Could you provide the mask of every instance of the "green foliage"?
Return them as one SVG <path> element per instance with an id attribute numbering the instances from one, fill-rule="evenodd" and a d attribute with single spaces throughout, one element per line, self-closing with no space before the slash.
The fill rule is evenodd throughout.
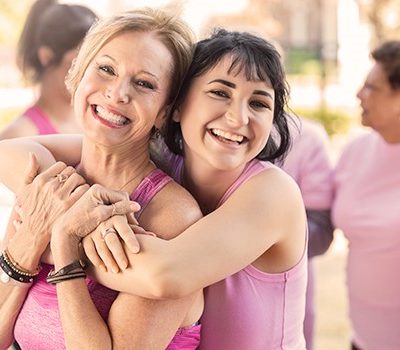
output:
<path id="1" fill-rule="evenodd" d="M 345 133 L 349 130 L 352 120 L 350 116 L 344 112 L 340 110 L 326 108 L 325 106 L 321 108 L 309 109 L 301 109 L 297 108 L 293 110 L 298 116 L 307 118 L 318 122 L 322 124 L 325 128 L 329 136 L 332 136 L 336 134 L 340 134 Z"/>
<path id="2" fill-rule="evenodd" d="M 290 48 L 287 53 L 285 65 L 287 70 L 287 74 L 307 74 L 316 75 L 320 74 L 321 70 L 321 63 L 317 51 L 315 50 L 304 48 Z"/>

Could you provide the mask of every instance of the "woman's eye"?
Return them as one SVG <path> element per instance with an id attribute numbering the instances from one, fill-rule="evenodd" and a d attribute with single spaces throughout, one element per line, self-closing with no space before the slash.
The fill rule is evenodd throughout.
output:
<path id="1" fill-rule="evenodd" d="M 139 86 L 149 89 L 153 90 L 154 88 L 153 84 L 147 81 L 143 80 L 139 80 L 135 83 Z"/>
<path id="2" fill-rule="evenodd" d="M 212 90 L 211 92 L 212 94 L 217 96 L 220 97 L 228 97 L 228 94 L 223 91 L 219 90 Z"/>
<path id="3" fill-rule="evenodd" d="M 271 110 L 271 109 L 270 105 L 264 102 L 258 101 L 251 101 L 250 104 L 253 108 L 258 109 L 267 109 Z"/>
<path id="4" fill-rule="evenodd" d="M 115 75 L 114 71 L 112 67 L 107 65 L 101 65 L 100 64 L 99 69 L 107 74 L 111 75 Z"/>

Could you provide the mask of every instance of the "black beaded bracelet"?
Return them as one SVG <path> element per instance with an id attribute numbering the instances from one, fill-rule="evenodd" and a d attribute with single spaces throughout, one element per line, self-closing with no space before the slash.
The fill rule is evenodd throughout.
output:
<path id="1" fill-rule="evenodd" d="M 32 283 L 33 281 L 34 276 L 33 276 L 29 274 L 22 273 L 13 267 L 4 252 L 0 255 L 0 265 L 3 271 L 11 278 L 16 281 L 24 283 Z"/>

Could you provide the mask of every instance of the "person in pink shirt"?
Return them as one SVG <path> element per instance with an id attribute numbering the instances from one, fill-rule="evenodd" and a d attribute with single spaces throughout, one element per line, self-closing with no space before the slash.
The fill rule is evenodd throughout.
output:
<path id="1" fill-rule="evenodd" d="M 0 139 L 34 135 L 40 135 L 60 133 L 75 133 L 82 132 L 74 116 L 70 101 L 71 97 L 66 88 L 64 81 L 69 68 L 86 33 L 97 18 L 94 12 L 85 6 L 77 5 L 59 4 L 57 0 L 37 0 L 31 7 L 18 43 L 17 58 L 17 63 L 26 81 L 38 87 L 38 94 L 36 102 L 24 111 L 21 116 L 12 121 L 0 134 Z"/>
<path id="2" fill-rule="evenodd" d="M 343 151 L 335 170 L 335 198 L 333 206 L 333 220 L 335 225 L 343 231 L 349 243 L 346 277 L 348 292 L 349 312 L 352 328 L 352 348 L 362 350 L 400 350 L 400 279 L 398 269 L 400 265 L 400 217 L 399 213 L 400 201 L 400 41 L 388 41 L 370 53 L 375 62 L 358 94 L 362 110 L 362 124 L 372 129 L 348 144 Z"/>
<path id="3" fill-rule="evenodd" d="M 104 19 L 96 23 L 85 38 L 73 67 L 69 73 L 67 83 L 72 96 L 74 111 L 84 131 L 80 159 L 74 162 L 75 168 L 54 160 L 49 151 L 28 138 L 3 140 L 1 144 L 0 158 L 3 165 L 0 170 L 0 179 L 12 189 L 24 188 L 17 195 L 22 221 L 15 231 L 8 231 L 0 257 L 0 349 L 7 349 L 14 338 L 23 349 L 44 349 L 48 350 L 71 349 L 195 349 L 199 343 L 200 329 L 198 322 L 203 309 L 203 294 L 201 289 L 184 297 L 171 300 L 157 300 L 156 292 L 147 286 L 153 281 L 144 277 L 137 285 L 145 288 L 138 294 L 118 293 L 86 277 L 80 254 L 80 241 L 74 234 L 90 233 L 101 222 L 102 244 L 116 237 L 116 230 L 127 238 L 132 250 L 139 250 L 129 223 L 134 224 L 138 218 L 145 230 L 154 231 L 163 239 L 170 239 L 181 232 L 202 215 L 199 206 L 189 193 L 156 167 L 149 157 L 149 141 L 155 125 L 163 119 L 190 65 L 194 43 L 191 29 L 180 19 L 161 10 L 145 9 L 125 12 Z M 31 171 L 25 180 L 22 175 L 30 152 L 36 154 L 38 164 L 31 155 Z M 115 217 L 111 224 L 104 220 L 111 216 Z M 50 139 L 58 141 L 58 135 L 50 135 Z M 58 226 L 54 223 L 59 217 L 63 218 Z M 39 166 L 42 172 L 36 176 Z M 120 277 L 111 271 L 115 279 Z M 154 60 L 158 54 L 162 59 Z"/>
<path id="4" fill-rule="evenodd" d="M 147 286 L 152 298 L 173 299 L 187 296 L 205 286 L 205 309 L 201 319 L 202 327 L 200 349 L 228 349 L 269 350 L 282 349 L 305 350 L 303 327 L 307 278 L 307 235 L 305 210 L 299 189 L 293 179 L 271 163 L 284 156 L 290 143 L 288 117 L 284 111 L 287 97 L 287 87 L 279 53 L 268 41 L 248 33 L 230 32 L 220 29 L 209 38 L 197 43 L 193 60 L 168 119 L 163 134 L 168 145 L 174 153 L 164 153 L 160 156 L 168 166 L 173 177 L 186 187 L 197 200 L 205 216 L 189 227 L 177 237 L 167 241 L 150 235 L 136 235 L 141 247 L 140 252 L 135 254 L 126 249 L 130 264 L 117 275 L 96 269 L 95 277 L 105 286 L 128 293 L 136 293 Z M 117 265 L 119 257 L 114 255 L 116 262 L 110 261 L 110 255 L 120 244 L 118 240 L 102 240 L 100 228 L 83 240 L 85 251 L 96 267 L 105 263 L 110 270 Z M 67 136 L 57 136 L 57 143 L 47 138 L 38 139 L 61 159 L 72 163 L 79 154 L 80 139 Z M 275 143 L 270 134 L 272 130 L 280 135 L 279 143 Z"/>
<path id="5" fill-rule="evenodd" d="M 312 257 L 325 253 L 329 247 L 333 239 L 333 226 L 331 222 L 331 208 L 333 196 L 333 171 L 328 152 L 328 137 L 323 127 L 315 122 L 305 119 L 300 120 L 294 120 L 295 124 L 290 124 L 291 131 L 294 136 L 292 147 L 281 168 L 292 176 L 300 188 L 306 209 L 309 234 L 308 247 L 308 279 L 306 299 L 306 310 L 304 324 L 304 331 L 306 342 L 306 346 L 308 350 L 313 350 L 315 316 L 314 301 L 314 287 L 315 281 Z"/>

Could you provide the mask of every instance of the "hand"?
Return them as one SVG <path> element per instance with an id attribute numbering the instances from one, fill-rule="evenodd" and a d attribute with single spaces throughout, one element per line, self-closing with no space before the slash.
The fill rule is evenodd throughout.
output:
<path id="1" fill-rule="evenodd" d="M 51 228 L 58 217 L 64 213 L 69 208 L 86 192 L 89 187 L 81 176 L 77 174 L 74 168 L 67 166 L 61 162 L 57 162 L 45 171 L 38 175 L 39 165 L 35 156 L 30 154 L 29 163 L 25 174 L 24 183 L 17 194 L 17 204 L 16 208 L 20 217 L 15 224 L 20 232 L 24 233 L 26 239 L 33 240 L 35 248 L 39 251 L 43 252 L 50 241 Z"/>
<path id="2" fill-rule="evenodd" d="M 95 184 L 61 217 L 57 221 L 53 229 L 54 243 L 59 237 L 63 240 L 68 239 L 78 242 L 85 236 L 93 231 L 104 221 L 115 215 L 128 215 L 132 220 L 132 214 L 140 209 L 139 203 L 129 201 L 129 195 L 125 192 L 109 190 L 100 185 Z M 52 246 L 53 244 L 53 236 L 52 238 Z"/>
<path id="3" fill-rule="evenodd" d="M 134 253 L 139 253 L 139 246 L 134 234 L 144 234 L 155 235 L 154 233 L 146 231 L 141 227 L 135 224 L 130 224 L 125 216 L 121 215 L 117 215 L 103 222 L 89 235 L 83 240 L 83 245 L 86 255 L 92 263 L 94 265 L 104 271 L 110 270 L 116 273 L 127 268 L 128 266 L 128 259 L 123 246 L 124 241 L 130 251 Z"/>

